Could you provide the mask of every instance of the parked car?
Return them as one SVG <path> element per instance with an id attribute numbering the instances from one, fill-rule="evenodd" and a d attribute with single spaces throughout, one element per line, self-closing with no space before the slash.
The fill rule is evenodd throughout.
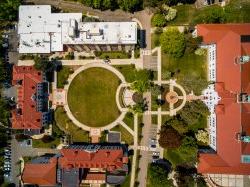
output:
<path id="1" fill-rule="evenodd" d="M 160 154 L 160 152 L 153 152 L 154 157 L 155 156 L 159 156 Z"/>
<path id="2" fill-rule="evenodd" d="M 152 158 L 152 162 L 155 163 L 159 160 L 159 156 L 154 156 L 153 154 Z"/>

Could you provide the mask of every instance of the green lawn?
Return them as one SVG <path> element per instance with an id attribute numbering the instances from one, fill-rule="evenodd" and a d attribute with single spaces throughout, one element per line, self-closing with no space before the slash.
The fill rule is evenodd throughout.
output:
<path id="1" fill-rule="evenodd" d="M 248 0 L 231 0 L 229 4 L 225 7 L 225 12 L 227 20 L 228 23 L 232 22 L 237 23 L 249 23 L 250 21 L 250 14 L 249 16 L 250 10 L 250 1 Z"/>
<path id="2" fill-rule="evenodd" d="M 48 143 L 44 143 L 41 139 L 33 139 L 32 142 L 32 147 L 35 148 L 52 148 L 52 147 L 54 148 L 60 144 L 60 138 L 54 138 L 56 139 Z"/>
<path id="3" fill-rule="evenodd" d="M 99 52 L 99 51 L 95 53 L 96 56 L 102 59 L 107 59 L 105 58 L 114 59 L 126 59 L 131 58 L 131 57 L 130 53 L 127 53 L 123 51 L 111 51 Z"/>
<path id="4" fill-rule="evenodd" d="M 174 58 L 169 55 L 162 53 L 162 74 L 164 78 L 163 74 L 170 71 L 171 72 L 175 73 L 174 79 L 175 78 L 177 78 L 177 81 L 181 83 L 183 80 L 192 79 L 192 81 L 199 80 L 207 81 L 207 69 L 206 56 L 201 56 L 193 54 L 185 54 L 180 58 Z M 196 94 L 200 94 L 200 90 L 202 90 L 205 88 L 199 86 L 198 82 L 193 84 L 189 84 L 193 87 L 188 88 L 183 85 L 185 90 L 189 92 L 191 90 L 193 90 Z"/>
<path id="5" fill-rule="evenodd" d="M 123 65 L 119 66 L 113 66 L 120 71 L 124 76 L 127 82 L 133 82 L 135 79 L 135 72 L 136 70 L 134 65 Z"/>
<path id="6" fill-rule="evenodd" d="M 133 139 L 133 135 L 130 134 L 123 126 L 119 125 L 116 126 L 110 130 L 113 131 L 121 132 L 121 141 L 124 141 L 126 144 L 131 145 L 132 145 L 134 140 Z"/>
<path id="7" fill-rule="evenodd" d="M 177 10 L 177 17 L 173 20 L 168 23 L 170 25 L 182 25 L 189 24 L 192 20 L 195 12 L 197 11 L 194 5 L 190 5 L 186 4 L 188 5 L 181 5 L 172 7 Z"/>
<path id="8" fill-rule="evenodd" d="M 170 150 L 164 149 L 164 158 L 168 160 L 172 164 L 173 168 L 177 167 L 175 166 L 182 163 L 184 163 L 184 160 L 182 159 L 182 155 L 179 154 L 178 149 L 168 149 Z"/>
<path id="9" fill-rule="evenodd" d="M 71 72 L 70 68 L 66 66 L 62 66 L 62 69 L 58 72 L 57 73 L 57 87 L 60 88 L 64 88 L 64 85 L 67 84 L 67 80 L 69 76 L 71 73 Z"/>
<path id="10" fill-rule="evenodd" d="M 68 95 L 68 102 L 70 109 L 72 113 L 78 120 L 84 124 L 94 127 L 99 127 L 104 126 L 114 121 L 118 117 L 120 113 L 116 104 L 115 98 L 117 87 L 119 86 L 120 82 L 119 78 L 114 74 L 106 69 L 100 68 L 91 68 L 84 71 L 77 75 L 71 83 L 69 88 Z"/>
<path id="11" fill-rule="evenodd" d="M 61 128 L 66 134 L 70 134 L 73 142 L 87 142 L 89 141 L 88 132 L 85 131 L 76 126 L 68 117 L 66 113 L 62 107 L 60 107 L 56 109 L 55 114 L 55 119 L 57 126 Z"/>
<path id="12" fill-rule="evenodd" d="M 134 117 L 132 113 L 128 112 L 127 114 L 126 112 L 125 118 L 123 120 L 133 131 L 134 127 Z"/>

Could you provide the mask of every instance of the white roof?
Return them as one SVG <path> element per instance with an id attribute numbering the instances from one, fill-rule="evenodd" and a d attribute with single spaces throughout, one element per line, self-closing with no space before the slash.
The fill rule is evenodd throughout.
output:
<path id="1" fill-rule="evenodd" d="M 19 6 L 19 14 L 18 33 L 20 36 L 19 53 L 49 53 L 55 51 L 63 51 L 63 44 L 137 44 L 137 26 L 136 22 L 81 22 L 82 18 L 82 13 L 51 13 L 51 5 L 38 5 L 32 6 L 28 5 L 26 6 Z"/>

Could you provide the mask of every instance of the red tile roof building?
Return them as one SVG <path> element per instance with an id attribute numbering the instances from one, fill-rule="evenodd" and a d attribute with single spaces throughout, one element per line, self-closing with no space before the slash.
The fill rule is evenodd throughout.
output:
<path id="1" fill-rule="evenodd" d="M 47 162 L 43 163 L 39 163 L 33 164 L 35 163 L 29 163 L 25 164 L 24 171 L 23 169 L 22 179 L 25 183 L 26 184 L 35 184 L 41 186 L 55 186 L 56 184 L 56 176 L 57 162 L 57 158 L 52 158 Z"/>
<path id="2" fill-rule="evenodd" d="M 211 24 L 209 25 L 197 25 L 197 34 L 203 37 L 204 44 L 209 45 L 215 45 L 216 47 L 214 58 L 216 64 L 214 64 L 216 68 L 214 78 L 214 89 L 218 94 L 218 102 L 215 106 L 214 111 L 215 116 L 214 120 L 216 137 L 213 139 L 214 145 L 215 153 L 200 153 L 199 157 L 198 172 L 205 174 L 227 174 L 250 175 L 250 143 L 242 140 L 250 135 L 250 58 L 248 59 L 250 55 L 250 24 Z M 243 59 L 244 56 L 245 62 Z M 209 59 L 211 61 L 210 56 Z"/>
<path id="3" fill-rule="evenodd" d="M 14 66 L 13 69 L 13 75 L 12 84 L 17 86 L 17 107 L 16 109 L 12 111 L 12 128 L 15 129 L 24 129 L 39 130 L 42 128 L 43 116 L 43 111 L 39 108 L 38 104 L 39 105 L 37 96 L 39 96 L 38 92 L 40 87 L 42 87 L 43 81 L 43 77 L 41 72 L 36 70 L 34 67 L 30 66 Z M 46 105 L 47 100 L 45 99 L 41 102 Z"/>
<path id="4" fill-rule="evenodd" d="M 97 183 L 101 184 L 103 183 L 116 184 L 114 185 L 120 184 L 124 181 L 128 171 L 128 160 L 127 149 L 124 145 L 104 144 L 87 144 L 85 145 L 71 145 L 67 148 L 63 148 L 58 155 L 55 155 L 48 159 L 48 157 L 41 157 L 33 160 L 29 163 L 25 164 L 24 170 L 22 175 L 22 179 L 24 184 L 36 184 L 40 186 L 54 186 L 59 183 L 62 187 L 66 187 L 70 184 L 71 187 L 78 187 L 82 183 Z"/>

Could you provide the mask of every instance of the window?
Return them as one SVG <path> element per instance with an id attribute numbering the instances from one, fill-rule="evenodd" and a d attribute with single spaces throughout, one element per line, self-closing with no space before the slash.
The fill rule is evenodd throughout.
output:
<path id="1" fill-rule="evenodd" d="M 241 158 L 241 162 L 244 163 L 250 163 L 250 155 L 242 155 Z"/>

